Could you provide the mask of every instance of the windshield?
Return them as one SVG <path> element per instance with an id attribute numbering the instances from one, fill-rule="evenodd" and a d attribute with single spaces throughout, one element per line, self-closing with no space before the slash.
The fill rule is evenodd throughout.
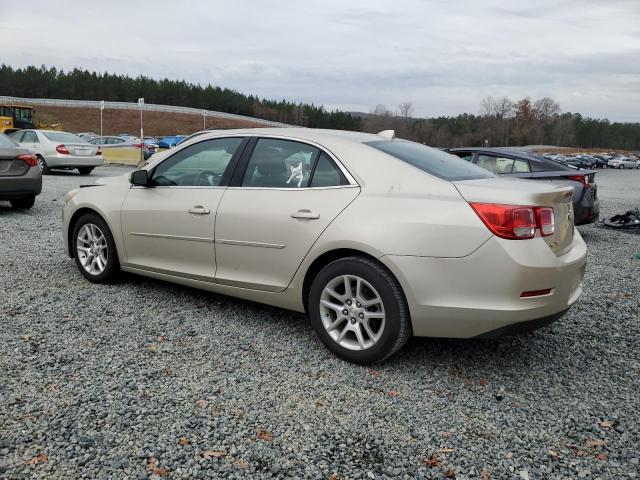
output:
<path id="1" fill-rule="evenodd" d="M 87 143 L 86 141 L 79 137 L 74 134 L 63 132 L 42 132 L 48 139 L 54 142 L 75 143 Z"/>
<path id="2" fill-rule="evenodd" d="M 456 156 L 428 146 L 406 140 L 394 139 L 395 140 L 367 142 L 366 145 L 386 153 L 419 169 L 434 176 L 450 181 L 477 179 L 495 177 L 494 174 Z"/>

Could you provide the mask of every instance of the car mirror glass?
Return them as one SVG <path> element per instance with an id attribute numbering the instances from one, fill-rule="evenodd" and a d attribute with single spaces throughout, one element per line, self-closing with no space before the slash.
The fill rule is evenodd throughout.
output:
<path id="1" fill-rule="evenodd" d="M 143 186 L 147 187 L 150 186 L 149 177 L 147 170 L 138 170 L 130 173 L 130 184 L 137 186 Z"/>

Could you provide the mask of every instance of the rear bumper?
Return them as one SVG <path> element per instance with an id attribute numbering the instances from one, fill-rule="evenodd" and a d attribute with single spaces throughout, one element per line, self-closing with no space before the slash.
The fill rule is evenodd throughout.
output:
<path id="1" fill-rule="evenodd" d="M 552 252 L 542 238 L 523 241 L 505 240 L 493 237 L 470 255 L 460 258 L 436 258 L 401 256 L 385 256 L 380 259 L 389 267 L 399 280 L 405 293 L 411 314 L 414 336 L 470 338 L 520 323 L 560 316 L 576 302 L 582 291 L 582 283 L 586 262 L 586 245 L 575 229 L 572 248 L 559 258 Z M 520 298 L 523 292 L 550 289 L 552 293 L 542 296 Z"/>
<path id="2" fill-rule="evenodd" d="M 50 168 L 60 168 L 65 167 L 69 168 L 82 167 L 94 167 L 103 165 L 104 161 L 101 156 L 88 156 L 88 157 L 69 155 L 54 155 L 46 157 L 47 166 Z"/>
<path id="3" fill-rule="evenodd" d="M 42 189 L 42 175 L 38 167 L 31 167 L 24 175 L 12 177 L 0 177 L 0 200 L 9 200 L 18 199 L 40 194 Z"/>

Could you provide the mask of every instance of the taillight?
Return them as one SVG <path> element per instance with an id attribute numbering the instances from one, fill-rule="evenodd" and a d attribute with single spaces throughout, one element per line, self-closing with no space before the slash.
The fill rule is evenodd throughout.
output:
<path id="1" fill-rule="evenodd" d="M 38 161 L 36 156 L 32 154 L 24 154 L 17 157 L 15 158 L 24 162 L 31 167 L 37 166 L 38 165 Z"/>
<path id="2" fill-rule="evenodd" d="M 540 230 L 541 236 L 549 236 L 554 234 L 555 230 L 555 221 L 554 212 L 553 208 L 547 207 L 539 207 L 535 209 L 537 217 L 538 227 Z"/>
<path id="3" fill-rule="evenodd" d="M 582 175 L 576 175 L 572 176 L 568 176 L 567 178 L 571 180 L 576 181 L 582 184 L 585 190 L 591 187 L 591 186 L 587 181 L 586 176 Z"/>
<path id="4" fill-rule="evenodd" d="M 66 147 L 65 145 L 59 145 L 56 147 L 56 151 L 60 154 L 70 154 L 70 153 Z"/>
<path id="5" fill-rule="evenodd" d="M 132 145 L 134 146 L 132 147 L 138 148 L 142 148 L 142 144 L 141 143 L 137 143 Z"/>
<path id="6" fill-rule="evenodd" d="M 492 233 L 501 238 L 518 240 L 523 239 L 530 239 L 535 237 L 536 230 L 540 230 L 542 236 L 553 235 L 555 228 L 553 209 L 549 207 L 534 207 L 511 205 L 479 203 L 470 203 L 470 205 L 483 222 L 489 229 Z"/>
<path id="7" fill-rule="evenodd" d="M 96 152 L 96 154 L 97 156 L 102 155 L 102 148 L 100 147 L 99 146 Z"/>

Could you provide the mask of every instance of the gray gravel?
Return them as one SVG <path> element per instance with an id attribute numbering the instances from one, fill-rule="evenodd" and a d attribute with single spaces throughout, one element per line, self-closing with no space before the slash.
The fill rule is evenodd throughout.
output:
<path id="1" fill-rule="evenodd" d="M 11 211 L 6 203 L 0 205 L 0 478 L 6 478 L 170 478 L 445 478 L 580 478 L 638 478 L 640 474 L 640 346 L 638 275 L 640 268 L 640 235 L 606 230 L 598 226 L 579 227 L 590 248 L 584 296 L 578 305 L 559 323 L 530 335 L 493 341 L 414 339 L 398 355 L 373 370 L 339 361 L 320 345 L 305 316 L 131 275 L 115 286 L 98 286 L 87 283 L 62 251 L 59 216 L 64 192 L 88 180 L 67 172 L 45 177 L 43 193 L 29 213 Z M 602 171 L 597 176 L 605 216 L 640 205 L 640 171 Z M 124 172 L 122 167 L 97 168 L 94 177 Z"/>

